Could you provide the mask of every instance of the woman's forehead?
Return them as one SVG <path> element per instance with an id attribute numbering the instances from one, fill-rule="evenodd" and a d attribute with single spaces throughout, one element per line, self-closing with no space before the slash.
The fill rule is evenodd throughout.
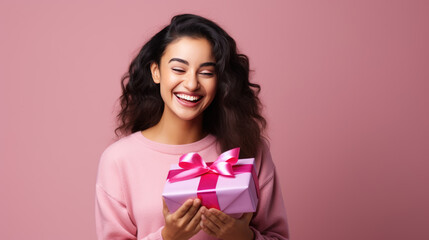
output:
<path id="1" fill-rule="evenodd" d="M 212 53 L 212 48 L 211 44 L 207 39 L 203 38 L 182 37 L 169 44 L 166 48 L 163 56 L 161 61 L 169 62 L 173 58 L 177 58 L 185 60 L 190 64 L 194 63 L 199 64 L 206 62 L 214 62 L 215 59 Z"/>

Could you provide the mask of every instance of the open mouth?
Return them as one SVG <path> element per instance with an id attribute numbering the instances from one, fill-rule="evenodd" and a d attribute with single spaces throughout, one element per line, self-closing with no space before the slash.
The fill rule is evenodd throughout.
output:
<path id="1" fill-rule="evenodd" d="M 200 96 L 195 96 L 183 94 L 179 93 L 181 94 L 175 94 L 175 96 L 184 101 L 195 103 L 199 101 L 204 97 Z"/>

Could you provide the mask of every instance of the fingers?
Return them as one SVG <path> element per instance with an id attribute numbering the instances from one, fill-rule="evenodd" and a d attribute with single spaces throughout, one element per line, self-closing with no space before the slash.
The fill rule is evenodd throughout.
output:
<path id="1" fill-rule="evenodd" d="M 184 222 L 188 222 L 192 220 L 195 216 L 199 209 L 201 204 L 201 200 L 200 199 L 196 199 L 191 202 L 192 204 L 190 208 L 188 208 L 188 210 L 182 216 Z"/>
<path id="2" fill-rule="evenodd" d="M 216 209 L 212 208 L 207 211 L 209 213 L 204 216 L 207 216 L 208 218 L 219 226 L 223 225 L 231 221 L 232 219 L 231 217 L 224 213 Z"/>
<path id="3" fill-rule="evenodd" d="M 193 205 L 193 200 L 191 199 L 189 199 L 185 201 L 185 203 L 181 204 L 183 205 L 173 213 L 177 218 L 182 218 L 188 211 Z"/>
<path id="4" fill-rule="evenodd" d="M 201 230 L 201 224 L 200 226 L 201 221 L 202 213 L 201 209 L 203 208 L 200 208 L 196 214 L 193 217 L 189 223 L 188 226 L 190 226 L 191 229 L 194 229 L 194 232 L 197 233 Z"/>
<path id="5" fill-rule="evenodd" d="M 254 239 L 253 231 L 249 228 L 249 224 L 254 213 L 244 213 L 238 220 L 216 209 L 208 209 L 204 207 L 201 207 L 202 210 L 201 223 L 202 230 L 208 234 L 216 237 L 222 239 Z"/>
<path id="6" fill-rule="evenodd" d="M 166 204 L 165 199 L 163 199 L 163 212 L 165 220 L 165 225 L 162 232 L 162 236 L 166 239 L 188 239 L 197 233 L 201 230 L 201 226 L 199 226 L 201 219 L 201 212 L 199 211 L 201 203 L 201 199 L 189 199 L 184 202 L 174 213 L 170 213 Z"/>
<path id="7" fill-rule="evenodd" d="M 205 225 L 201 222 L 200 227 L 201 225 L 201 229 L 208 234 L 212 236 L 217 237 L 216 233 L 210 229 Z"/>
<path id="8" fill-rule="evenodd" d="M 201 218 L 201 226 L 202 230 L 211 235 L 216 236 L 216 233 L 219 232 L 220 228 L 208 218 L 204 215 L 202 215 Z"/>
<path id="9" fill-rule="evenodd" d="M 204 227 L 208 228 L 210 230 L 215 233 L 219 231 L 222 225 L 223 226 L 225 223 L 217 216 L 220 216 L 225 213 L 223 213 L 216 209 L 212 209 L 208 210 L 207 208 L 203 207 L 202 208 L 202 213 L 203 215 L 201 216 L 202 222 Z M 230 217 L 226 215 L 227 214 L 224 214 L 228 217 Z M 216 212 L 220 212 L 220 214 L 218 213 Z"/>

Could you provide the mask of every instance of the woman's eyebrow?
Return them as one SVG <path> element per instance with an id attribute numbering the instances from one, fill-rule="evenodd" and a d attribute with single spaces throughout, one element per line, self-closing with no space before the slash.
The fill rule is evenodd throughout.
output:
<path id="1" fill-rule="evenodd" d="M 171 61 L 176 61 L 184 64 L 189 65 L 189 62 L 183 59 L 177 58 L 173 58 L 171 59 L 170 59 L 168 63 L 173 62 Z M 201 64 L 200 63 L 200 67 L 209 66 L 215 66 L 217 65 L 213 62 L 206 62 Z"/>
<path id="2" fill-rule="evenodd" d="M 213 62 L 204 62 L 206 63 L 202 63 L 200 66 L 200 67 L 209 66 L 214 66 L 215 68 L 216 64 Z"/>
<path id="3" fill-rule="evenodd" d="M 187 65 L 189 65 L 189 62 L 183 59 L 177 58 L 174 58 L 170 59 L 168 63 L 169 63 L 173 61 L 177 61 L 183 63 Z"/>

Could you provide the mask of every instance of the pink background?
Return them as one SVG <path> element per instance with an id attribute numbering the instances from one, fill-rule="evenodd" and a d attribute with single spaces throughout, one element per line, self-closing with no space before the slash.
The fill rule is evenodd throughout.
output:
<path id="1" fill-rule="evenodd" d="M 262 98 L 269 123 L 268 133 L 271 138 L 271 150 L 280 175 L 292 239 L 298 240 L 429 239 L 429 173 L 429 96 L 429 4 L 425 1 L 398 1 L 384 0 L 346 1 L 342 0 L 320 1 L 218 1 L 181 0 L 177 1 L 92 1 L 0 1 L 0 8 L 0 190 L 0 231 L 2 239 L 95 239 L 94 220 L 94 185 L 100 153 L 114 140 L 113 132 L 116 101 L 120 93 L 119 80 L 142 43 L 166 24 L 174 14 L 188 12 L 200 14 L 215 20 L 235 38 L 241 51 L 250 57 L 254 80 L 262 85 Z"/>

